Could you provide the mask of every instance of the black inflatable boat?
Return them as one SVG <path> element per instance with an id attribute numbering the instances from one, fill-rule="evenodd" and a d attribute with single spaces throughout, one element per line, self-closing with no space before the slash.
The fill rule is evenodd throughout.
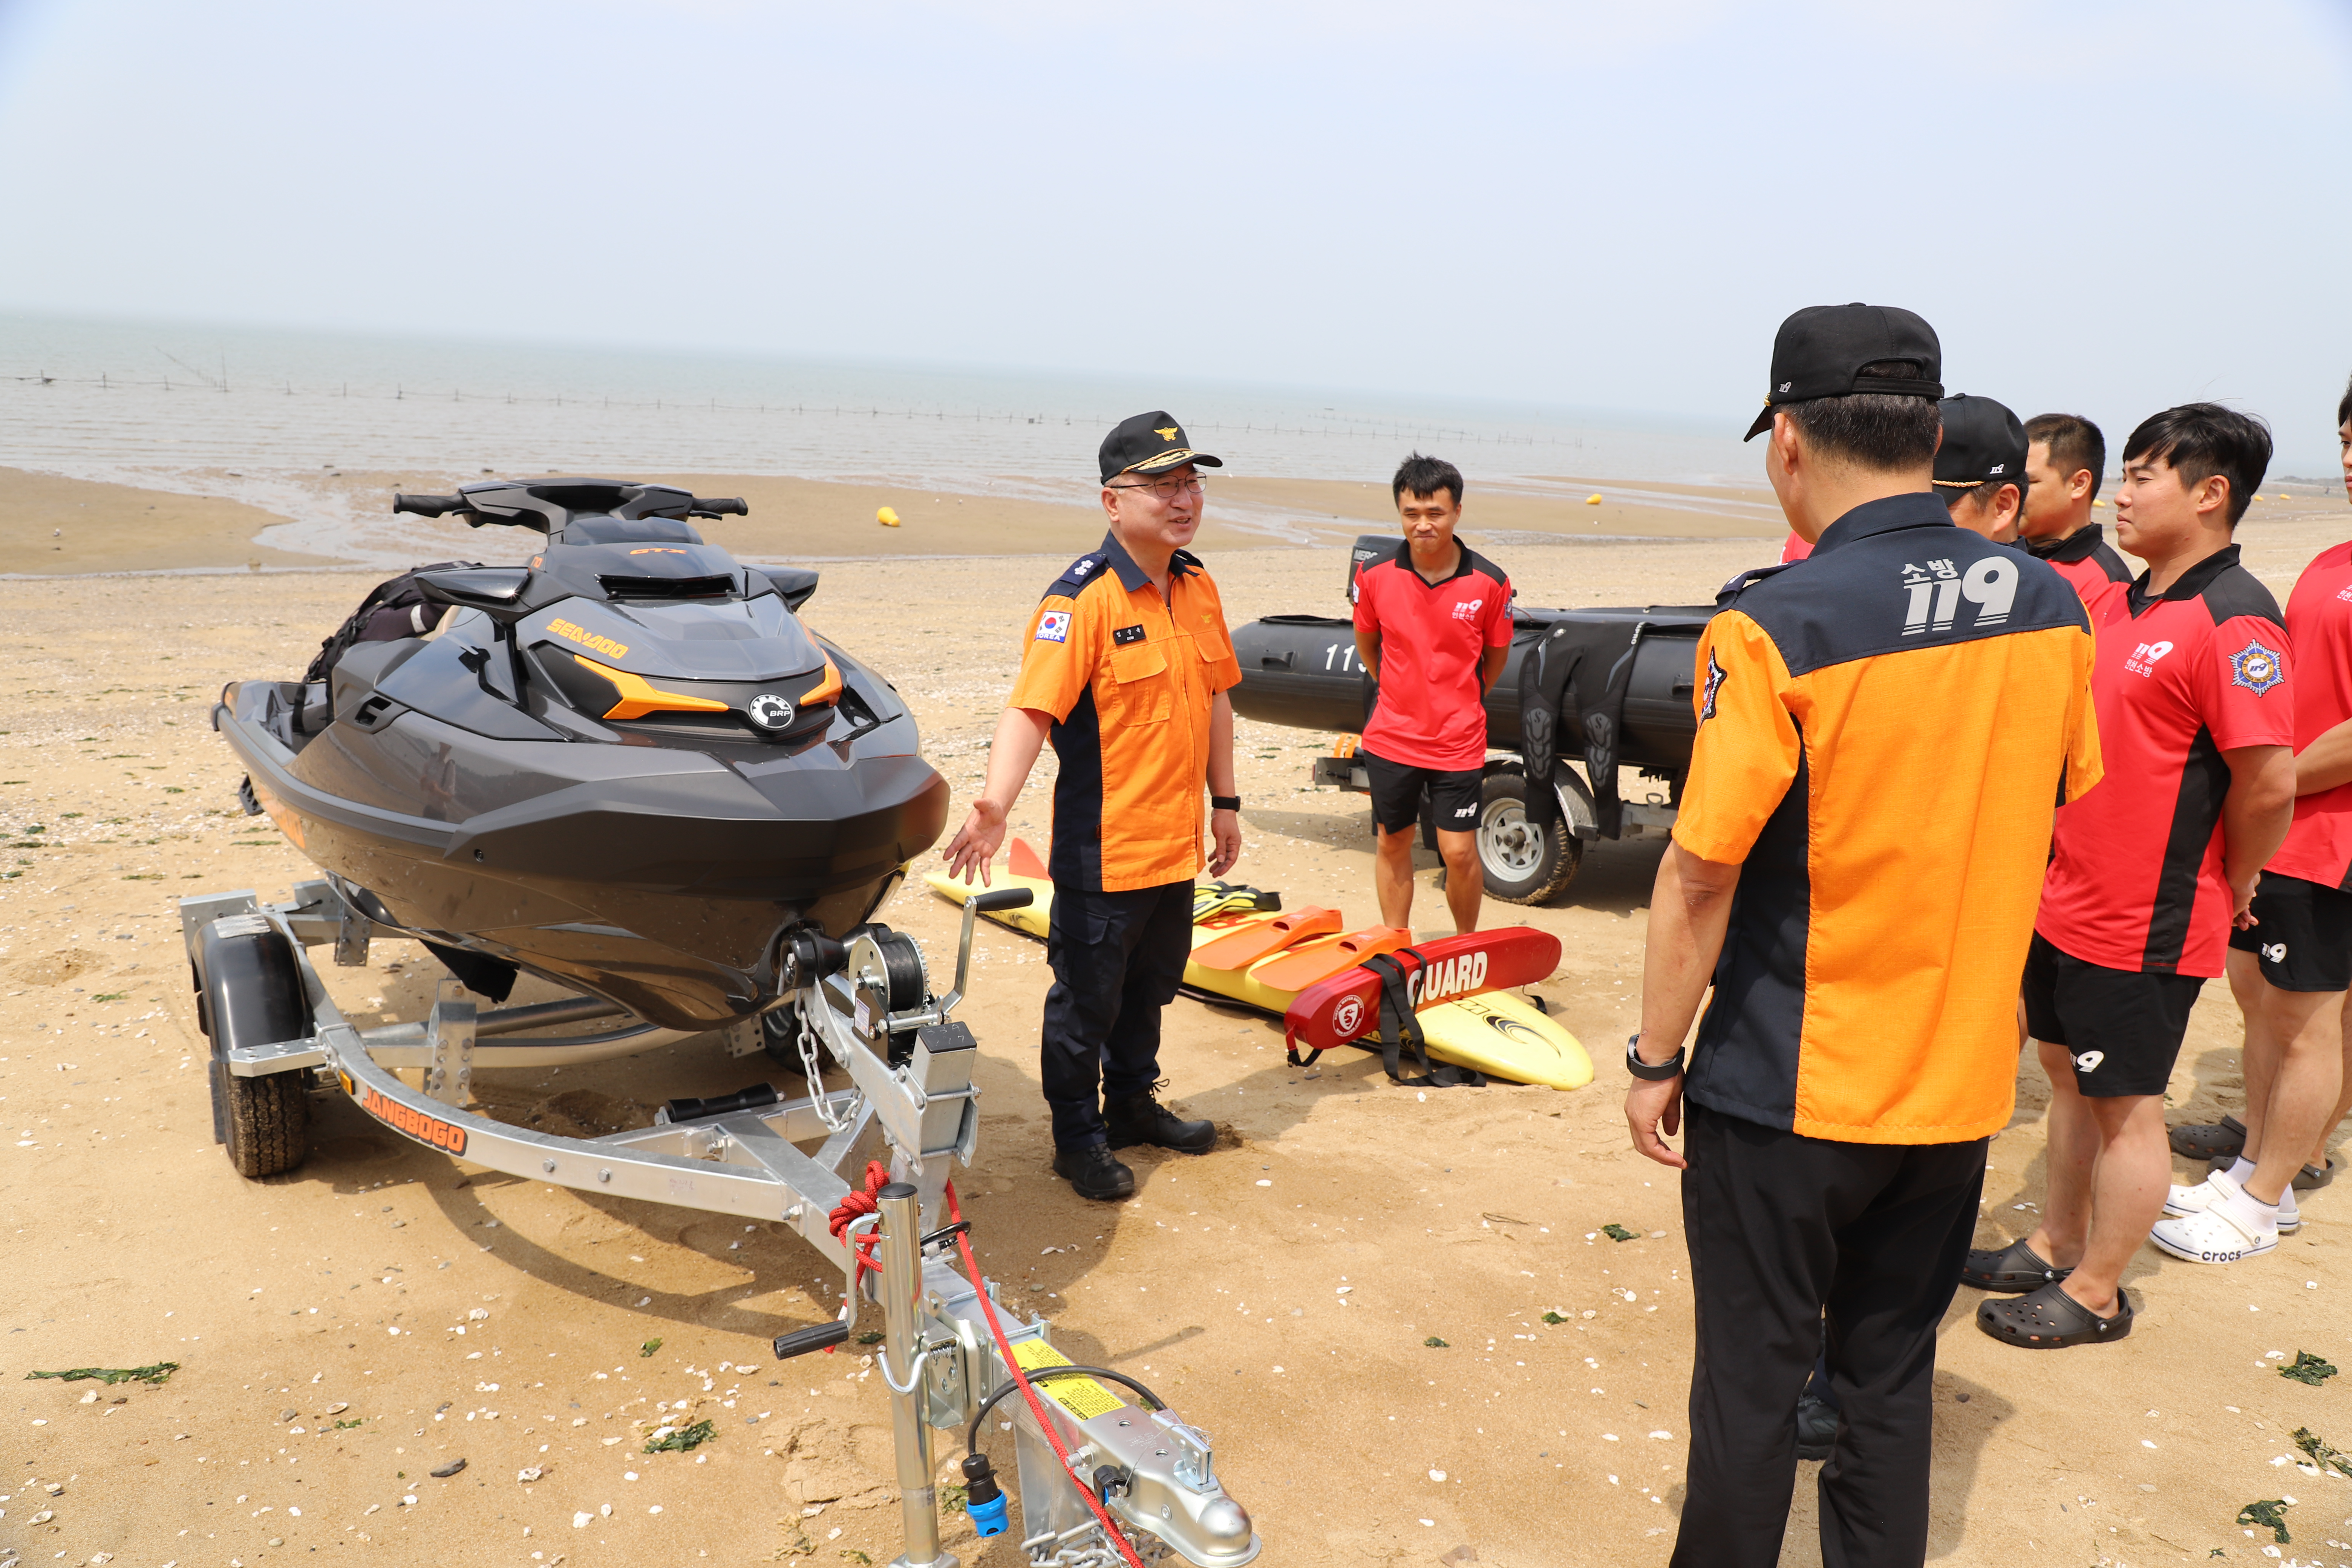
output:
<path id="1" fill-rule="evenodd" d="M 245 680 L 226 688 L 213 721 L 248 770 L 250 798 L 377 924 L 428 942 L 471 986 L 500 997 L 516 967 L 600 996 L 664 1027 L 705 1030 L 760 1013 L 779 996 L 778 944 L 796 927 L 839 938 L 869 919 L 913 858 L 940 837 L 949 800 L 946 784 L 919 756 L 915 721 L 887 681 L 797 619 L 814 574 L 749 568 L 704 541 L 688 520 L 744 512 L 741 500 L 699 499 L 672 487 L 564 479 L 467 485 L 454 496 L 399 496 L 395 510 L 530 528 L 548 535 L 527 566 L 431 568 L 414 574 L 433 634 L 353 642 L 316 681 Z"/>

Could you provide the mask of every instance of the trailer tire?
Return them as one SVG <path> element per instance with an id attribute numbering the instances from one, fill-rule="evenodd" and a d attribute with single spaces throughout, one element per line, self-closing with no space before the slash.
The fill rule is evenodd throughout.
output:
<path id="1" fill-rule="evenodd" d="M 796 1004 L 788 1004 L 761 1015 L 759 1020 L 763 1051 L 770 1059 L 789 1073 L 804 1079 L 806 1075 L 799 1049 L 799 1015 Z"/>
<path id="2" fill-rule="evenodd" d="M 232 922 L 224 920 L 201 935 L 203 984 L 200 1004 L 212 1033 L 211 1083 L 215 1139 L 226 1145 L 231 1163 L 242 1176 L 256 1179 L 279 1174 L 299 1166 L 306 1156 L 310 1110 L 306 1072 L 299 1069 L 254 1077 L 231 1074 L 226 1052 L 236 1047 L 272 1044 L 310 1034 L 310 1024 L 297 963 L 284 936 L 272 928 L 219 930 Z"/>
<path id="3" fill-rule="evenodd" d="M 1485 773 L 1475 843 L 1486 895 L 1501 901 L 1524 905 L 1542 904 L 1568 888 L 1580 868 L 1584 844 L 1570 831 L 1563 813 L 1555 811 L 1549 831 L 1538 831 L 1529 823 L 1527 811 L 1528 785 L 1523 771 L 1517 763 L 1492 765 Z"/>

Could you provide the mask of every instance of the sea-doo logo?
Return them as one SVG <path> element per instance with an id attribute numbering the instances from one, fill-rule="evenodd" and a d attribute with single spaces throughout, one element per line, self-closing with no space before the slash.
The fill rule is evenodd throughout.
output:
<path id="1" fill-rule="evenodd" d="M 574 642 L 582 646 L 614 658 L 626 657 L 629 646 L 591 632 L 565 619 L 557 618 L 551 621 L 548 628 L 551 634 Z"/>
<path id="2" fill-rule="evenodd" d="M 1072 614 L 1066 611 L 1048 611 L 1041 615 L 1034 640 L 1066 643 Z"/>
<path id="3" fill-rule="evenodd" d="M 2168 639 L 2152 643 L 2140 643 L 2126 662 L 2126 671 L 2146 677 L 2151 676 L 2155 664 L 2172 650 L 2175 645 Z"/>
<path id="4" fill-rule="evenodd" d="M 1335 1031 L 1344 1038 L 1351 1038 L 1362 1031 L 1367 1011 L 1360 996 L 1350 995 L 1342 998 L 1334 1011 L 1332 1022 Z"/>
<path id="5" fill-rule="evenodd" d="M 391 1127 L 410 1137 L 457 1156 L 464 1154 L 468 1142 L 465 1129 L 412 1110 L 388 1099 L 371 1087 L 360 1100 L 362 1110 Z"/>
<path id="6" fill-rule="evenodd" d="M 754 697 L 748 705 L 747 712 L 754 723 L 766 730 L 780 731 L 788 728 L 793 721 L 794 710 L 791 702 L 776 693 L 762 693 Z"/>
<path id="7" fill-rule="evenodd" d="M 1438 962 L 1416 973 L 1408 982 L 1408 993 L 1414 1007 L 1428 1005 L 1451 996 L 1470 993 L 1483 988 L 1488 970 L 1488 953 L 1481 951 Z"/>
<path id="8" fill-rule="evenodd" d="M 634 556 L 650 553 L 669 553 L 684 555 L 688 553 L 687 550 L 672 547 L 647 546 L 630 550 L 627 553 Z"/>
<path id="9" fill-rule="evenodd" d="M 2230 657 L 2232 671 L 2232 684 L 2248 689 L 2260 696 L 2280 684 L 2284 677 L 2279 655 L 2256 640 L 2250 640 L 2245 648 Z"/>

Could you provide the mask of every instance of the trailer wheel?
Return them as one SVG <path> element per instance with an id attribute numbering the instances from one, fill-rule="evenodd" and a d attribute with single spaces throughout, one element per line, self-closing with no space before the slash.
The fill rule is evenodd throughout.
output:
<path id="1" fill-rule="evenodd" d="M 1485 775 L 1475 843 L 1486 894 L 1501 901 L 1525 905 L 1539 904 L 1558 895 L 1573 879 L 1580 865 L 1583 845 L 1570 830 L 1564 816 L 1555 811 L 1549 831 L 1538 829 L 1527 815 L 1528 784 L 1523 773 L 1516 763 L 1491 767 Z"/>
<path id="2" fill-rule="evenodd" d="M 799 1051 L 799 1016 L 796 1004 L 789 1004 L 759 1016 L 763 1050 L 770 1059 L 793 1075 L 805 1078 L 804 1065 Z"/>
<path id="3" fill-rule="evenodd" d="M 297 964 L 285 938 L 263 921 L 234 918 L 215 922 L 202 934 L 203 1011 L 210 1025 L 213 1051 L 210 1068 L 215 1139 L 226 1145 L 232 1165 L 246 1178 L 262 1178 L 298 1167 L 307 1153 L 310 1106 L 305 1072 L 296 1070 L 247 1078 L 231 1074 L 226 1052 L 234 1047 L 265 1045 L 307 1037 L 311 1031 Z"/>

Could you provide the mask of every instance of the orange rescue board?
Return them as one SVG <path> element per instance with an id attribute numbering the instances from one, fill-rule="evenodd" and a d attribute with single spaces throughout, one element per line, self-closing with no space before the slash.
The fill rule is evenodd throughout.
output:
<path id="1" fill-rule="evenodd" d="M 1359 964 L 1367 957 L 1393 951 L 1410 944 L 1413 937 L 1410 930 L 1381 926 L 1352 933 L 1335 942 L 1275 960 L 1254 971 L 1252 978 L 1272 990 L 1301 992 L 1318 981 Z"/>
<path id="2" fill-rule="evenodd" d="M 1195 950 L 1192 961 L 1205 968 L 1218 970 L 1241 970 L 1262 959 L 1310 937 L 1338 932 L 1342 921 L 1339 910 L 1311 906 L 1217 939 Z"/>

